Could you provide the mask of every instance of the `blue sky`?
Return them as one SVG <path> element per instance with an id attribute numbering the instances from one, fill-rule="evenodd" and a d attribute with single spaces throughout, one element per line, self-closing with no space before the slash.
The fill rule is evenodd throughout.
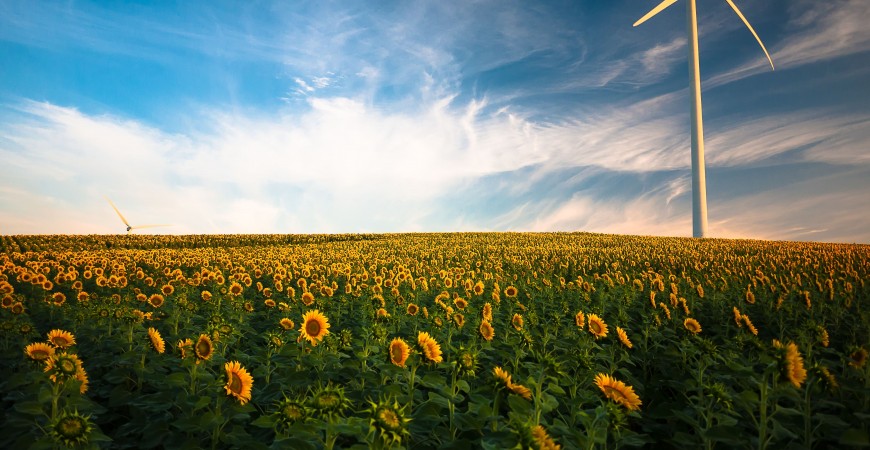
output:
<path id="1" fill-rule="evenodd" d="M 310 233 L 434 231 L 582 231 L 673 236 L 691 236 L 689 113 L 685 5 L 682 0 L 637 28 L 630 26 L 659 2 L 643 0 L 581 1 L 175 2 L 55 2 L 4 0 L 0 10 L 0 234 L 112 233 L 125 231 L 103 196 L 111 198 L 132 224 L 169 223 L 174 226 L 146 231 L 164 233 Z M 698 5 L 711 236 L 870 243 L 870 3 L 864 0 L 744 0 L 736 2 L 769 49 L 777 70 L 771 71 L 756 41 L 723 0 L 701 0 Z"/>

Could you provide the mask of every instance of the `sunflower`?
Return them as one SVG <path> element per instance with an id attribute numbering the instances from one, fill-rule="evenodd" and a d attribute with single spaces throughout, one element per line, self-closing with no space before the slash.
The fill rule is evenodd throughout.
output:
<path id="1" fill-rule="evenodd" d="M 504 385 L 502 387 L 508 388 L 512 384 L 511 379 L 511 375 L 506 371 L 499 366 L 497 366 L 493 369 L 493 373 L 497 381 Z"/>
<path id="2" fill-rule="evenodd" d="M 285 396 L 284 399 L 279 402 L 277 410 L 278 425 L 285 430 L 288 428 L 294 423 L 306 420 L 309 414 L 309 410 L 302 401 L 292 399 Z"/>
<path id="3" fill-rule="evenodd" d="M 544 450 L 557 450 L 561 449 L 561 446 L 555 443 L 555 442 L 548 434 L 545 428 L 541 425 L 537 425 L 532 428 L 531 433 L 532 437 L 537 449 Z"/>
<path id="4" fill-rule="evenodd" d="M 152 307 L 157 308 L 161 307 L 164 303 L 165 301 L 164 296 L 159 294 L 153 294 L 148 300 L 148 302 Z"/>
<path id="5" fill-rule="evenodd" d="M 196 343 L 194 347 L 194 351 L 196 356 L 199 360 L 206 360 L 210 359 L 213 354 L 214 350 L 214 346 L 211 338 L 206 334 L 201 334 Z M 181 354 L 184 354 L 183 349 Z"/>
<path id="6" fill-rule="evenodd" d="M 149 327 L 148 332 L 149 337 L 151 341 L 152 345 L 157 352 L 161 354 L 165 352 L 165 343 L 158 330 L 152 327 Z"/>
<path id="7" fill-rule="evenodd" d="M 461 298 L 455 298 L 453 302 L 456 307 L 460 310 L 461 310 L 465 309 L 468 305 L 468 303 L 465 299 Z"/>
<path id="8" fill-rule="evenodd" d="M 461 313 L 457 313 L 453 315 L 453 321 L 455 325 L 459 328 L 463 327 L 465 323 L 465 319 L 464 317 Z"/>
<path id="9" fill-rule="evenodd" d="M 410 353 L 409 345 L 401 338 L 394 338 L 391 342 L 389 348 L 390 359 L 393 364 L 399 367 L 404 367 Z"/>
<path id="10" fill-rule="evenodd" d="M 286 331 L 292 330 L 295 326 L 294 322 L 291 319 L 287 318 L 282 318 L 279 322 L 280 326 Z"/>
<path id="11" fill-rule="evenodd" d="M 620 327 L 616 327 L 617 334 L 619 339 L 623 345 L 624 345 L 628 348 L 631 349 L 633 346 L 625 331 Z"/>
<path id="12" fill-rule="evenodd" d="M 65 303 L 66 299 L 66 295 L 60 292 L 56 292 L 51 296 L 52 304 L 55 306 L 61 306 Z"/>
<path id="13" fill-rule="evenodd" d="M 80 382 L 80 394 L 84 394 L 87 392 L 89 384 L 89 380 L 86 372 L 83 367 L 79 367 L 74 378 Z"/>
<path id="14" fill-rule="evenodd" d="M 309 292 L 304 292 L 301 298 L 305 306 L 311 306 L 314 302 L 314 295 Z"/>
<path id="15" fill-rule="evenodd" d="M 631 387 L 622 382 L 617 380 L 610 376 L 600 372 L 595 378 L 595 383 L 605 395 L 607 397 L 631 411 L 635 410 L 639 410 L 642 403 L 640 399 Z"/>
<path id="16" fill-rule="evenodd" d="M 443 361 L 441 348 L 437 341 L 426 332 L 418 332 L 418 344 L 421 348 L 423 353 L 428 360 L 437 363 L 439 363 Z"/>
<path id="17" fill-rule="evenodd" d="M 44 361 L 45 365 L 44 372 L 49 374 L 49 378 L 54 382 L 62 382 L 75 377 L 80 370 L 83 370 L 81 361 L 76 354 L 68 353 L 56 353 Z"/>
<path id="18" fill-rule="evenodd" d="M 180 357 L 184 360 L 186 357 L 194 355 L 193 348 L 193 341 L 189 338 L 183 340 L 179 340 L 176 345 L 180 353 Z"/>
<path id="19" fill-rule="evenodd" d="M 264 305 L 269 308 L 273 308 L 276 306 L 276 302 L 274 300 L 270 299 L 267 299 L 264 301 Z"/>
<path id="20" fill-rule="evenodd" d="M 530 389 L 520 384 L 513 383 L 508 386 L 508 388 L 511 392 L 527 400 L 531 400 L 532 396 L 532 393 Z"/>
<path id="21" fill-rule="evenodd" d="M 820 342 L 823 347 L 828 347 L 830 343 L 828 331 L 825 328 L 820 326 L 818 329 Z"/>
<path id="22" fill-rule="evenodd" d="M 583 312 L 582 311 L 578 311 L 575 316 L 575 325 L 579 328 L 583 328 L 585 325 L 585 316 Z"/>
<path id="23" fill-rule="evenodd" d="M 484 320 L 488 322 L 492 322 L 492 308 L 491 304 L 488 302 L 484 304 L 484 305 L 482 313 L 483 319 Z"/>
<path id="24" fill-rule="evenodd" d="M 504 292 L 506 297 L 510 298 L 514 298 L 517 296 L 518 292 L 517 288 L 511 285 L 510 285 L 505 288 Z"/>
<path id="25" fill-rule="evenodd" d="M 88 443 L 89 438 L 93 428 L 88 416 L 81 416 L 77 411 L 72 413 L 66 412 L 59 416 L 55 421 L 51 423 L 49 434 L 53 439 L 56 442 L 67 448 L 74 448 Z"/>
<path id="26" fill-rule="evenodd" d="M 227 382 L 225 386 L 226 393 L 231 396 L 236 397 L 242 406 L 251 400 L 251 391 L 253 383 L 253 377 L 242 367 L 238 361 L 233 361 L 225 363 L 225 368 L 227 376 Z"/>
<path id="27" fill-rule="evenodd" d="M 701 332 L 702 330 L 701 326 L 698 321 L 692 318 L 686 318 L 683 323 L 684 327 L 692 333 L 697 334 Z"/>
<path id="28" fill-rule="evenodd" d="M 523 329 L 524 321 L 522 315 L 515 313 L 512 318 L 511 323 L 514 328 L 519 331 Z"/>
<path id="29" fill-rule="evenodd" d="M 207 302 L 211 300 L 212 299 L 212 295 L 210 291 L 209 291 L 206 290 L 201 292 L 201 298 L 202 300 Z"/>
<path id="30" fill-rule="evenodd" d="M 390 314 L 383 308 L 379 308 L 376 312 L 376 319 L 386 319 L 390 317 Z"/>
<path id="31" fill-rule="evenodd" d="M 793 342 L 784 345 L 779 341 L 774 338 L 773 343 L 774 347 L 781 350 L 784 350 L 784 354 L 781 359 L 783 372 L 784 377 L 793 385 L 799 389 L 801 385 L 807 378 L 807 373 L 804 367 L 803 359 L 800 353 L 797 345 Z"/>
<path id="32" fill-rule="evenodd" d="M 407 426 L 411 419 L 406 416 L 405 407 L 400 407 L 396 399 L 391 402 L 389 398 L 383 399 L 376 403 L 369 401 L 370 407 L 368 411 L 370 415 L 369 430 L 369 434 L 374 434 L 389 448 L 396 444 L 400 445 L 403 440 L 411 436 Z"/>
<path id="33" fill-rule="evenodd" d="M 860 348 L 852 353 L 849 358 L 850 358 L 849 365 L 855 368 L 862 368 L 865 364 L 868 358 L 868 351 L 864 348 Z"/>
<path id="34" fill-rule="evenodd" d="M 758 332 L 757 328 L 755 327 L 748 316 L 744 314 L 745 315 L 741 315 L 741 319 L 742 323 L 746 325 L 746 326 L 752 334 L 757 336 Z"/>
<path id="35" fill-rule="evenodd" d="M 165 284 L 167 285 L 162 286 L 161 291 L 164 296 L 168 296 L 174 293 L 174 288 L 175 287 L 170 284 Z"/>
<path id="36" fill-rule="evenodd" d="M 55 354 L 55 348 L 47 343 L 38 342 L 30 344 L 25 347 L 25 352 L 29 358 L 35 361 L 44 361 L 46 360 Z"/>
<path id="37" fill-rule="evenodd" d="M 413 303 L 408 303 L 406 311 L 408 315 L 416 315 L 419 311 L 419 306 Z"/>
<path id="38" fill-rule="evenodd" d="M 54 329 L 48 333 L 48 341 L 53 345 L 58 348 L 64 349 L 76 344 L 75 338 L 72 333 L 58 329 Z"/>
<path id="39" fill-rule="evenodd" d="M 608 332 L 608 326 L 598 315 L 594 314 L 588 314 L 588 328 L 595 338 L 595 339 L 599 339 L 607 336 Z"/>
<path id="40" fill-rule="evenodd" d="M 23 314 L 25 310 L 24 305 L 20 302 L 15 302 L 11 307 L 10 309 L 12 313 L 12 314 L 17 315 Z"/>
<path id="41" fill-rule="evenodd" d="M 483 320 L 480 325 L 479 330 L 482 337 L 487 341 L 491 341 L 494 337 L 494 329 L 490 323 L 486 320 Z"/>
<path id="42" fill-rule="evenodd" d="M 329 327 L 328 318 L 317 310 L 313 310 L 306 313 L 302 318 L 302 325 L 300 329 L 301 336 L 309 341 L 314 346 L 316 346 L 318 342 L 322 340 L 325 335 L 329 334 Z"/>
<path id="43" fill-rule="evenodd" d="M 741 312 L 736 307 L 732 307 L 733 317 L 734 315 L 734 320 L 737 326 L 742 328 L 743 325 L 742 316 Z"/>
<path id="44" fill-rule="evenodd" d="M 243 287 L 238 282 L 234 281 L 230 284 L 229 290 L 229 294 L 233 296 L 237 296 L 241 295 L 243 291 Z"/>

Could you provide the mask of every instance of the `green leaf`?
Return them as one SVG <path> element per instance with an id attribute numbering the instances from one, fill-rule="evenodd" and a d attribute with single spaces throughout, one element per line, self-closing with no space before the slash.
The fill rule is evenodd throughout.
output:
<path id="1" fill-rule="evenodd" d="M 46 414 L 41 403 L 34 401 L 26 401 L 24 402 L 19 402 L 14 405 L 14 409 L 19 412 L 24 414 L 33 415 L 41 415 Z"/>
<path id="2" fill-rule="evenodd" d="M 852 428 L 845 431 L 841 436 L 839 442 L 839 444 L 862 447 L 866 447 L 870 446 L 870 437 L 868 434 L 867 430 Z"/>
<path id="3" fill-rule="evenodd" d="M 277 422 L 276 418 L 272 415 L 263 415 L 251 422 L 251 425 L 256 427 L 263 428 L 273 428 Z"/>

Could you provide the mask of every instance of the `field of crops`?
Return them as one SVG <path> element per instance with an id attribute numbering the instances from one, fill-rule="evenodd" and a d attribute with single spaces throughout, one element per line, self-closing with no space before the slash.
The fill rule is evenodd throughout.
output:
<path id="1" fill-rule="evenodd" d="M 0 239 L 0 354 L 1 448 L 492 448 L 825 448 L 870 445 L 870 303 L 870 246 L 571 234 L 462 233 L 375 235 L 72 236 L 5 236 Z"/>

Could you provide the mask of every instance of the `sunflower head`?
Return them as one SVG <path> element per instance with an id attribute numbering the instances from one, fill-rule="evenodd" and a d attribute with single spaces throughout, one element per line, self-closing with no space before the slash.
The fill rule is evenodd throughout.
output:
<path id="1" fill-rule="evenodd" d="M 686 318 L 683 324 L 686 329 L 693 334 L 699 334 L 702 330 L 701 326 L 698 321 L 692 318 Z"/>
<path id="2" fill-rule="evenodd" d="M 524 320 L 521 314 L 515 313 L 512 318 L 511 323 L 514 328 L 518 331 L 522 330 L 524 324 Z"/>
<path id="3" fill-rule="evenodd" d="M 403 441 L 410 437 L 410 433 L 408 429 L 408 424 L 411 420 L 405 410 L 406 406 L 400 406 L 395 399 L 387 398 L 389 399 L 381 399 L 377 402 L 373 402 L 369 399 L 369 407 L 367 411 L 370 417 L 369 426 L 369 435 L 374 437 L 379 440 L 388 448 L 394 445 L 401 445 Z"/>
<path id="4" fill-rule="evenodd" d="M 595 378 L 596 384 L 606 397 L 623 406 L 630 411 L 639 410 L 642 402 L 631 386 L 627 386 L 624 382 L 618 381 L 612 377 L 603 373 L 599 373 Z"/>
<path id="5" fill-rule="evenodd" d="M 418 332 L 418 344 L 423 354 L 429 362 L 439 363 L 443 361 L 442 352 L 440 346 L 437 341 L 426 332 Z"/>
<path id="6" fill-rule="evenodd" d="M 297 399 L 292 399 L 285 396 L 277 405 L 277 410 L 275 414 L 278 427 L 286 431 L 294 423 L 306 421 L 309 417 L 311 412 L 304 402 Z"/>
<path id="7" fill-rule="evenodd" d="M 163 339 L 158 330 L 152 327 L 149 327 L 148 332 L 149 337 L 152 345 L 157 352 L 161 354 L 165 352 L 165 343 Z"/>
<path id="8" fill-rule="evenodd" d="M 802 356 L 800 354 L 798 346 L 793 341 L 787 344 L 783 344 L 774 338 L 773 345 L 778 353 L 778 359 L 782 378 L 786 380 L 798 389 L 807 378 L 807 374 Z"/>
<path id="9" fill-rule="evenodd" d="M 588 314 L 587 321 L 588 319 L 588 328 L 590 332 L 596 339 L 600 339 L 606 337 L 608 333 L 608 327 L 606 323 L 598 315 L 594 314 Z"/>
<path id="10" fill-rule="evenodd" d="M 410 354 L 410 348 L 404 340 L 400 338 L 394 338 L 389 345 L 389 357 L 391 362 L 398 367 L 405 367 L 405 364 Z"/>
<path id="11" fill-rule="evenodd" d="M 273 350 L 277 350 L 281 348 L 284 344 L 281 334 L 273 332 L 267 332 L 266 335 L 267 346 Z"/>
<path id="12" fill-rule="evenodd" d="M 238 361 L 233 361 L 225 363 L 225 369 L 227 377 L 225 388 L 227 395 L 234 397 L 239 400 L 240 404 L 243 405 L 250 401 L 252 386 L 254 381 L 252 376 L 248 373 L 246 369 L 242 367 Z"/>
<path id="13" fill-rule="evenodd" d="M 194 345 L 191 339 L 188 338 L 183 340 L 179 340 L 176 345 L 176 347 L 179 351 L 181 359 L 186 359 L 186 358 L 194 355 L 194 351 L 193 349 Z"/>
<path id="14" fill-rule="evenodd" d="M 61 349 L 65 349 L 70 347 L 76 343 L 75 338 L 71 332 L 56 329 L 48 332 L 48 341 L 56 347 Z"/>
<path id="15" fill-rule="evenodd" d="M 90 435 L 93 429 L 89 416 L 82 416 L 76 411 L 72 413 L 68 412 L 62 413 L 50 426 L 50 435 L 57 443 L 67 447 L 73 448 L 87 443 Z"/>
<path id="16" fill-rule="evenodd" d="M 77 373 L 83 369 L 81 360 L 75 354 L 67 353 L 56 353 L 44 361 L 45 365 L 44 372 L 48 374 L 50 379 L 56 383 L 62 383 L 70 379 L 75 378 Z"/>
<path id="17" fill-rule="evenodd" d="M 317 310 L 313 310 L 307 312 L 302 318 L 302 323 L 299 331 L 302 338 L 308 340 L 312 346 L 316 346 L 329 332 L 330 325 L 328 322 L 328 318 Z"/>
<path id="18" fill-rule="evenodd" d="M 620 341 L 624 346 L 630 349 L 634 346 L 633 345 L 628 337 L 626 332 L 620 327 L 616 327 L 617 334 Z"/>
<path id="19" fill-rule="evenodd" d="M 479 327 L 479 332 L 482 337 L 487 341 L 492 341 L 495 335 L 495 331 L 491 324 L 487 320 L 483 320 Z"/>
<path id="20" fill-rule="evenodd" d="M 853 367 L 858 369 L 862 368 L 866 363 L 868 359 L 868 350 L 862 347 L 857 349 L 850 354 L 848 364 Z"/>
<path id="21" fill-rule="evenodd" d="M 477 352 L 472 349 L 467 349 L 461 346 L 454 362 L 455 370 L 457 370 L 460 376 L 474 377 L 478 368 L 479 357 Z"/>
<path id="22" fill-rule="evenodd" d="M 343 387 L 335 386 L 330 382 L 325 386 L 320 386 L 312 392 L 309 402 L 310 407 L 321 417 L 328 420 L 343 417 L 344 413 L 352 404 L 345 394 Z"/>
<path id="23" fill-rule="evenodd" d="M 339 344 L 341 348 L 346 350 L 352 348 L 353 336 L 352 331 L 346 328 L 341 330 L 339 334 Z"/>
<path id="24" fill-rule="evenodd" d="M 25 347 L 25 352 L 27 356 L 31 359 L 35 361 L 44 361 L 52 357 L 55 353 L 55 348 L 47 343 L 38 342 L 30 344 Z"/>
<path id="25" fill-rule="evenodd" d="M 206 334 L 201 334 L 194 346 L 194 351 L 196 356 L 198 360 L 202 361 L 210 359 L 214 352 L 214 346 L 211 337 Z"/>

